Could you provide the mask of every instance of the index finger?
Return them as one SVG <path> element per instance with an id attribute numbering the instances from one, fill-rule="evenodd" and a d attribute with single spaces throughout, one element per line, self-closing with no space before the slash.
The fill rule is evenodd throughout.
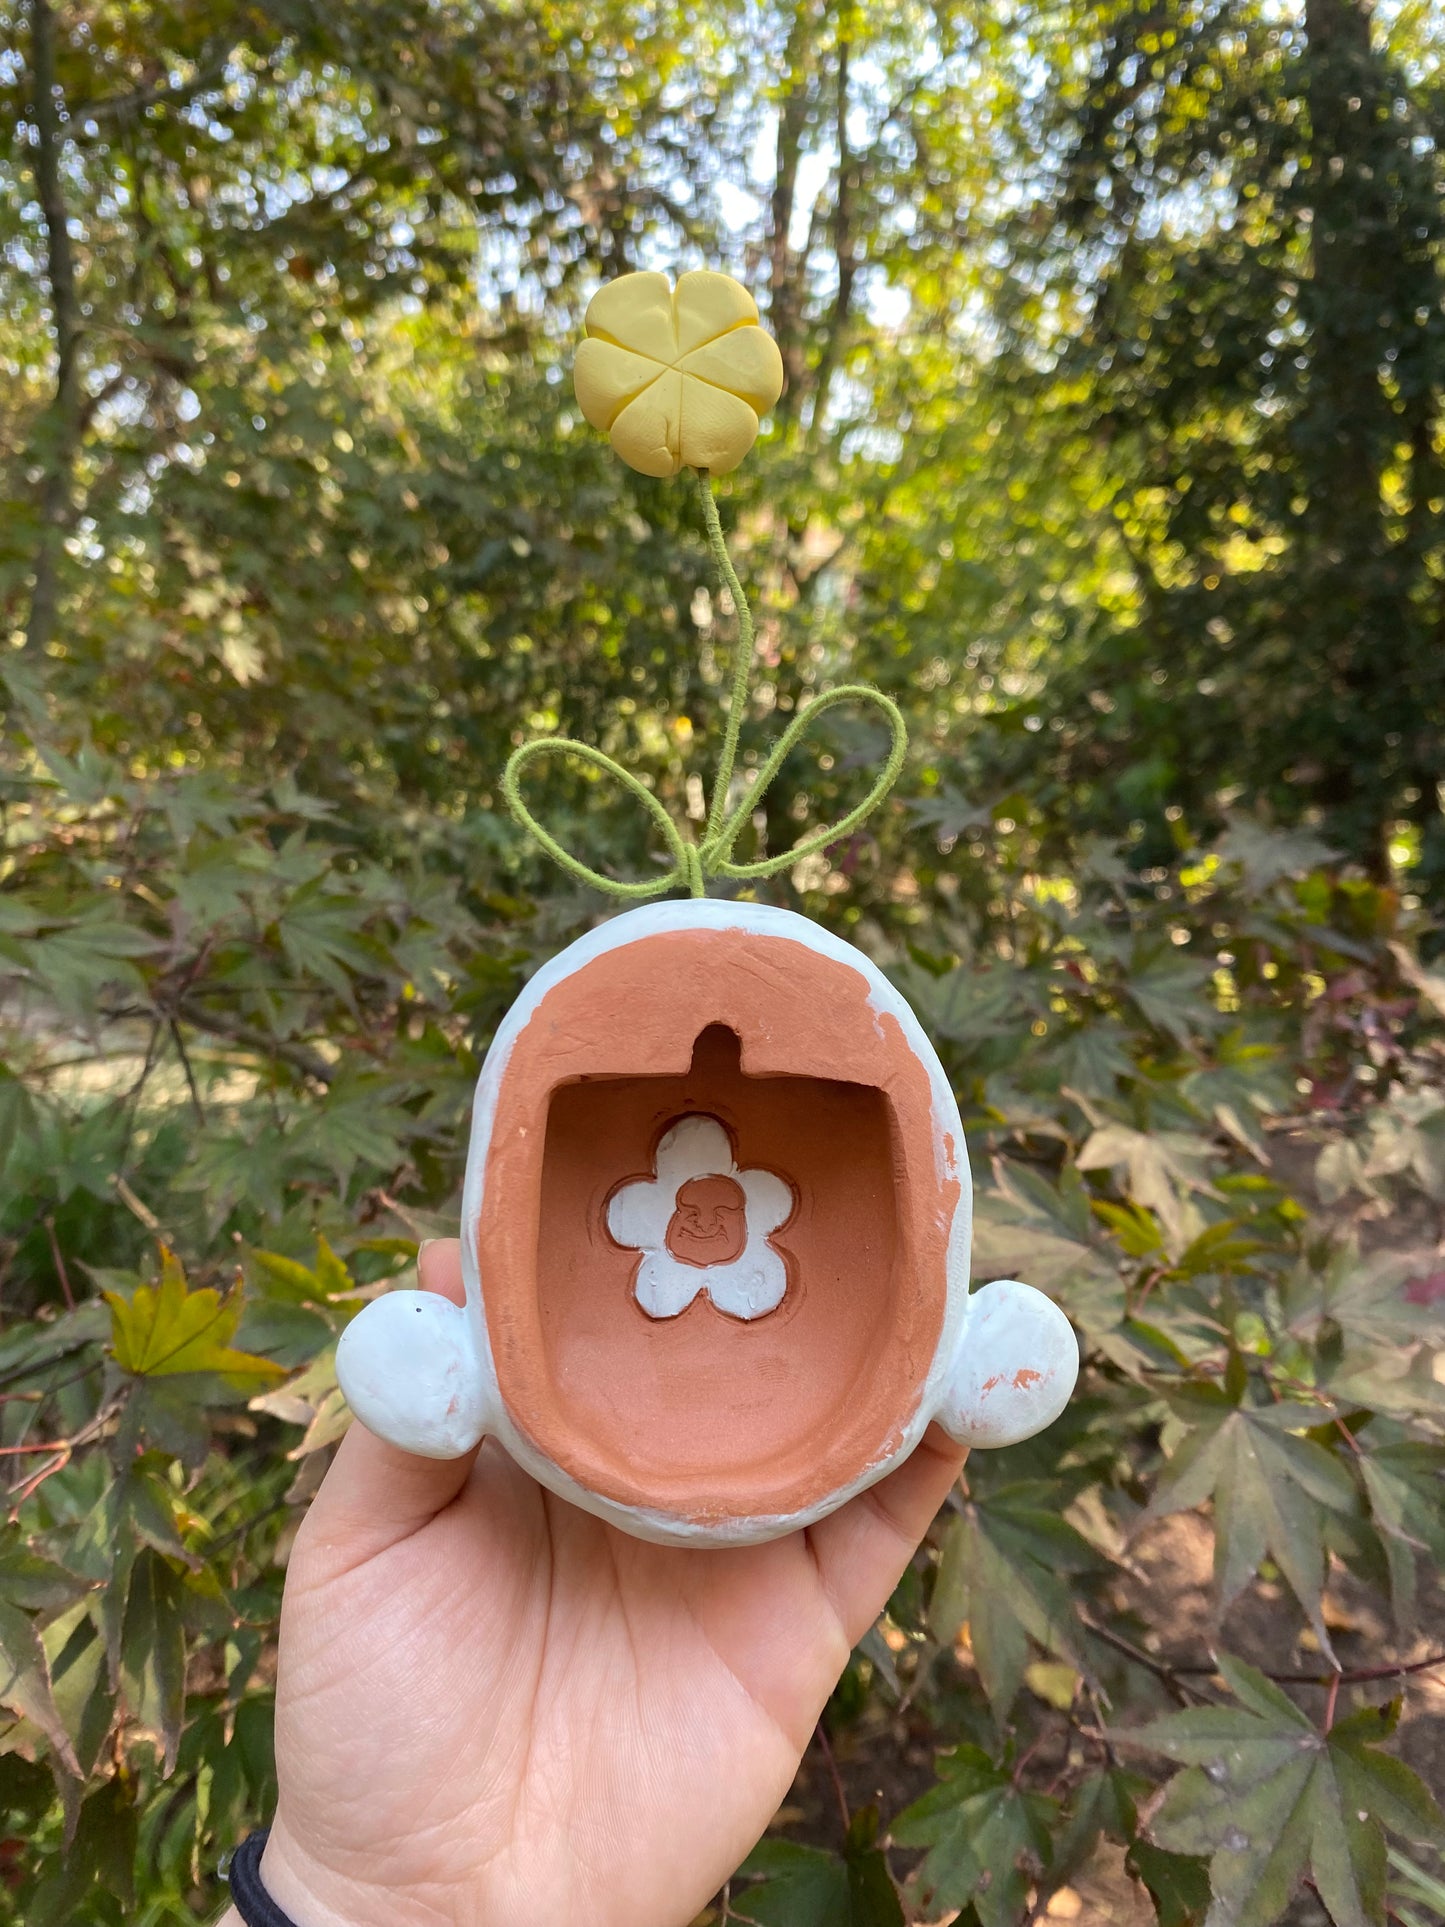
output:
<path id="1" fill-rule="evenodd" d="M 807 1535 L 823 1587 L 851 1645 L 856 1644 L 882 1609 L 958 1477 L 968 1452 L 936 1425 L 932 1425 L 908 1461 L 879 1482 L 809 1529 Z"/>

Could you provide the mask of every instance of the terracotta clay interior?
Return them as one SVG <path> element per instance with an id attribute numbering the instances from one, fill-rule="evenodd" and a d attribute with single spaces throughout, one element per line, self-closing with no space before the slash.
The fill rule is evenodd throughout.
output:
<path id="1" fill-rule="evenodd" d="M 515 1043 L 502 1078 L 475 1235 L 488 1327 L 501 1395 L 515 1424 L 550 1458 L 591 1491 L 698 1522 L 791 1514 L 853 1482 L 894 1447 L 916 1409 L 941 1329 L 945 1298 L 944 1252 L 958 1183 L 940 1169 L 927 1074 L 893 1019 L 872 1009 L 859 974 L 801 944 L 732 929 L 662 933 L 607 952 L 549 991 Z M 686 1177 L 659 1219 L 669 1261 L 697 1269 L 697 1295 L 676 1317 L 649 1316 L 634 1291 L 641 1255 L 611 1236 L 607 1207 L 621 1187 L 654 1176 L 659 1145 L 679 1120 L 700 1114 L 721 1123 L 741 1177 L 761 1168 L 792 1187 L 793 1211 L 766 1240 L 786 1265 L 787 1288 L 777 1308 L 750 1318 L 727 1315 L 706 1294 L 707 1271 L 742 1257 L 748 1233 L 740 1178 L 715 1171 Z"/>

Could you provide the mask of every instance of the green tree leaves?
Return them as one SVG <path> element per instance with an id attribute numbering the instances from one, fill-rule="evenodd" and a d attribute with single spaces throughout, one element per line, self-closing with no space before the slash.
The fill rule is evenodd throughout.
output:
<path id="1" fill-rule="evenodd" d="M 1319 1420 L 1316 1412 L 1298 1405 L 1255 1406 L 1232 1398 L 1225 1389 L 1208 1387 L 1175 1400 L 1176 1409 L 1192 1426 L 1161 1477 L 1150 1509 L 1159 1516 L 1213 1499 L 1215 1519 L 1215 1571 L 1222 1604 L 1232 1601 L 1268 1555 L 1274 1558 L 1310 1618 L 1324 1652 L 1330 1652 L 1329 1637 L 1318 1608 L 1325 1582 L 1325 1534 L 1328 1513 L 1349 1514 L 1356 1506 L 1355 1483 L 1333 1455 L 1304 1432 Z"/>
<path id="2" fill-rule="evenodd" d="M 135 1718 L 161 1741 L 164 1767 L 168 1772 L 174 1765 L 180 1741 L 185 1694 L 186 1628 L 182 1612 L 183 1583 L 172 1567 L 149 1548 L 137 1560 L 131 1574 L 120 1645 L 120 1674 L 122 1686 Z"/>
<path id="3" fill-rule="evenodd" d="M 218 1374 L 234 1383 L 277 1379 L 283 1372 L 270 1360 L 238 1350 L 229 1344 L 241 1316 L 240 1296 L 233 1290 L 226 1298 L 213 1288 L 188 1289 L 180 1264 L 173 1253 L 163 1248 L 160 1283 L 155 1287 L 137 1285 L 129 1299 L 114 1290 L 103 1293 L 112 1313 L 112 1350 L 121 1370 L 144 1378 L 205 1372 Z"/>
<path id="4" fill-rule="evenodd" d="M 1153 1903 L 1160 1927 L 1199 1927 L 1209 1910 L 1211 1895 L 1208 1861 L 1203 1856 L 1171 1853 L 1141 1837 L 1131 1843 L 1126 1863 L 1129 1873 L 1145 1886 Z"/>
<path id="5" fill-rule="evenodd" d="M 1006 1718 L 1018 1693 L 1034 1646 L 1066 1660 L 1081 1673 L 1089 1669 L 1070 1580 L 1097 1567 L 1099 1559 L 1079 1534 L 1049 1509 L 1059 1490 L 1041 1483 L 994 1488 L 985 1500 L 969 1501 L 945 1531 L 929 1613 L 933 1632 L 940 1641 L 951 1643 L 965 1623 L 982 1683 L 998 1718 Z"/>
<path id="6" fill-rule="evenodd" d="M 52 1689 L 49 1662 L 33 1620 L 17 1604 L 0 1597 L 0 1705 L 36 1726 L 50 1743 L 62 1768 L 77 1775 L 80 1771 L 70 1736 L 57 1710 Z"/>
<path id="7" fill-rule="evenodd" d="M 885 1856 L 877 1845 L 878 1815 L 875 1808 L 864 1808 L 852 1816 L 841 1857 L 813 1848 L 775 1839 L 764 1840 L 739 1869 L 739 1879 L 760 1876 L 757 1884 L 746 1887 L 737 1900 L 737 1918 L 756 1923 L 758 1927 L 904 1927 L 904 1916 Z"/>
<path id="8" fill-rule="evenodd" d="M 1376 1927 L 1383 1920 L 1387 1830 L 1419 1844 L 1445 1845 L 1445 1819 L 1416 1775 L 1378 1748 L 1393 1732 L 1399 1708 L 1366 1708 L 1320 1731 L 1279 1688 L 1241 1661 L 1221 1657 L 1220 1669 L 1238 1705 L 1194 1709 L 1155 1723 L 1131 1736 L 1188 1768 L 1173 1780 L 1150 1826 L 1154 1840 L 1169 1852 L 1210 1856 L 1211 1923 L 1264 1927 L 1281 1913 L 1307 1872 L 1337 1927 Z"/>
<path id="9" fill-rule="evenodd" d="M 137 989 L 145 982 L 137 960 L 153 956 L 161 946 L 155 936 L 114 914 L 108 906 L 97 905 L 95 910 L 47 930 L 19 945 L 20 958 L 32 982 L 52 999 L 66 1018 L 83 1025 L 90 1023 L 101 992 L 111 985 Z"/>
<path id="10" fill-rule="evenodd" d="M 1015 1927 L 1023 1913 L 1026 1894 L 1040 1877 L 1050 1854 L 1050 1829 L 1057 1810 L 1055 1802 L 1020 1788 L 1012 1774 L 996 1766 L 980 1748 L 963 1745 L 939 1761 L 939 1785 L 899 1816 L 893 1833 L 901 1845 L 928 1848 L 920 1872 L 920 1883 L 928 1905 L 975 1909 L 983 1927 Z"/>

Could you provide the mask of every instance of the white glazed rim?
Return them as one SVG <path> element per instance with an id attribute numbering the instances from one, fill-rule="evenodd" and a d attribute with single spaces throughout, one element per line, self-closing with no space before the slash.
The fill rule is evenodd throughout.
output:
<path id="1" fill-rule="evenodd" d="M 904 998 L 865 955 L 795 912 L 769 906 L 704 899 L 651 905 L 621 914 L 582 936 L 542 967 L 529 981 L 503 1020 L 484 1061 L 474 1103 L 462 1205 L 461 1242 L 468 1322 L 479 1363 L 487 1412 L 486 1429 L 529 1474 L 565 1500 L 643 1539 L 696 1546 L 757 1543 L 808 1526 L 874 1484 L 912 1453 L 931 1420 L 944 1406 L 947 1383 L 968 1314 L 972 1197 L 969 1165 L 956 1101 L 933 1046 Z M 630 943 L 666 933 L 697 929 L 729 929 L 799 943 L 863 976 L 874 1013 L 892 1017 L 929 1075 L 937 1178 L 941 1195 L 950 1181 L 958 1184 L 945 1258 L 945 1308 L 938 1343 L 916 1404 L 895 1445 L 856 1479 L 796 1513 L 702 1522 L 664 1510 L 622 1504 L 581 1485 L 555 1464 L 515 1425 L 499 1393 L 475 1253 L 490 1142 L 500 1092 L 514 1044 L 548 992 L 596 958 Z"/>

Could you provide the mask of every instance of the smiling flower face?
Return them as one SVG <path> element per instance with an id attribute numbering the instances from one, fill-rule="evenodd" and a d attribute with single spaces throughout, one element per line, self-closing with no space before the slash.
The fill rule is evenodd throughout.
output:
<path id="1" fill-rule="evenodd" d="M 746 1195 L 733 1177 L 720 1175 L 688 1179 L 677 1192 L 675 1209 L 665 1239 L 667 1250 L 680 1262 L 703 1268 L 720 1263 L 731 1263 L 741 1256 L 747 1241 Z"/>
<path id="2" fill-rule="evenodd" d="M 612 1196 L 607 1213 L 608 1230 L 617 1244 L 642 1252 L 633 1290 L 642 1309 L 655 1319 L 678 1316 L 702 1291 L 726 1314 L 749 1321 L 776 1309 L 787 1289 L 786 1265 L 768 1239 L 792 1214 L 794 1193 L 786 1180 L 764 1169 L 738 1170 L 726 1129 L 712 1116 L 694 1115 L 682 1119 L 663 1136 L 655 1155 L 655 1177 L 623 1186 Z"/>
<path id="3" fill-rule="evenodd" d="M 776 344 L 758 324 L 758 309 L 745 288 L 728 275 L 698 270 L 681 275 L 675 290 L 665 275 L 653 272 L 627 274 L 605 285 L 592 300 L 586 314 L 587 337 L 576 355 L 573 385 L 588 423 L 608 434 L 613 448 L 633 469 L 658 478 L 674 477 L 684 465 L 722 475 L 738 467 L 758 434 L 761 416 L 775 404 L 783 386 L 783 364 Z"/>

